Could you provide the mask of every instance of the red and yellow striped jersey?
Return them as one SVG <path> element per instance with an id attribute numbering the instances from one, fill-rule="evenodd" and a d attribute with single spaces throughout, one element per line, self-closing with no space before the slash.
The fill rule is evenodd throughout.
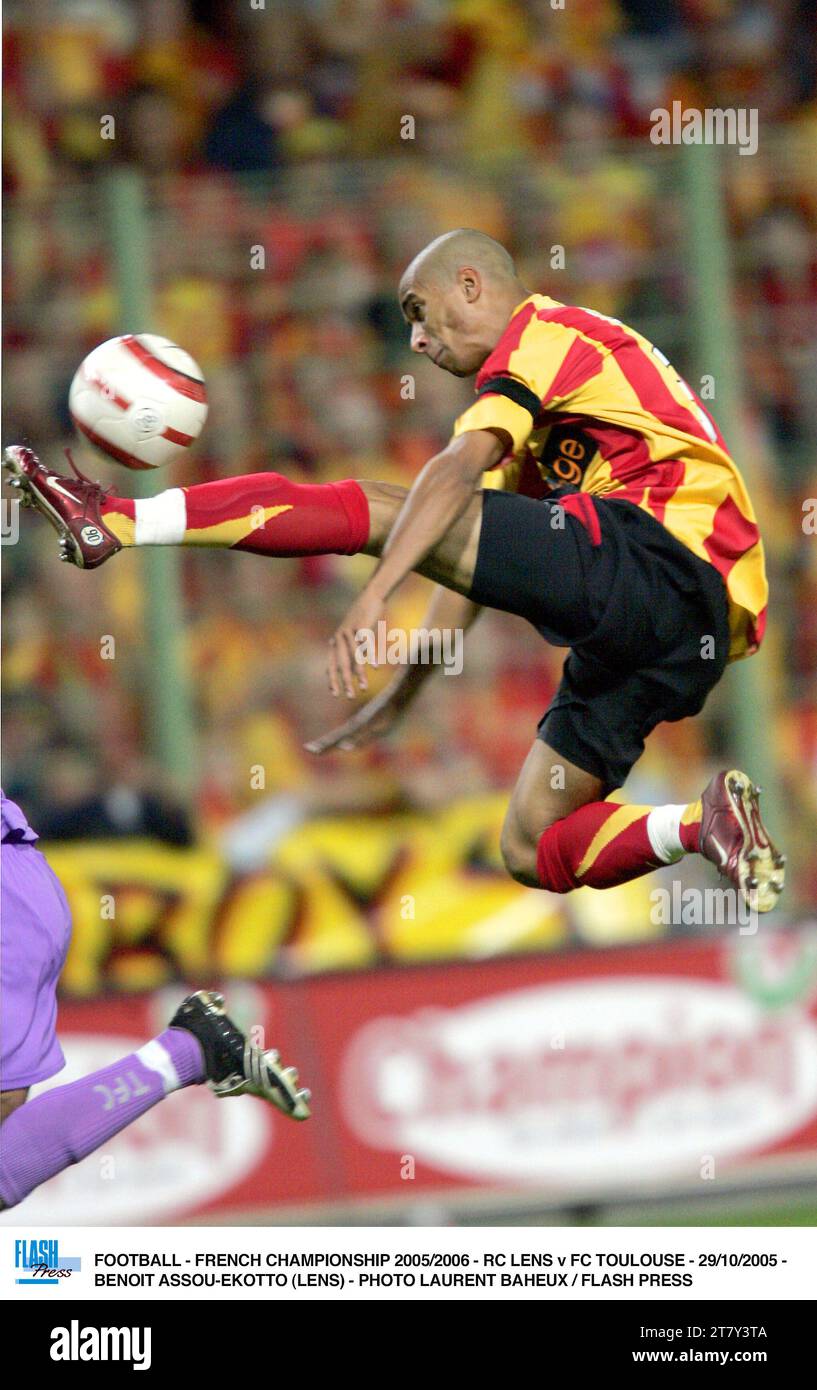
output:
<path id="1" fill-rule="evenodd" d="M 690 387 L 648 340 L 622 323 L 588 309 L 566 305 L 535 293 L 516 308 L 501 338 L 476 377 L 477 401 L 456 420 L 454 434 L 477 429 L 502 429 L 513 439 L 513 452 L 483 478 L 483 486 L 499 486 L 540 498 L 565 483 L 589 494 L 627 500 L 646 510 L 699 557 L 712 563 L 726 582 L 730 609 L 730 660 L 755 652 L 763 636 L 768 593 L 763 548 L 748 491 L 718 429 Z"/>

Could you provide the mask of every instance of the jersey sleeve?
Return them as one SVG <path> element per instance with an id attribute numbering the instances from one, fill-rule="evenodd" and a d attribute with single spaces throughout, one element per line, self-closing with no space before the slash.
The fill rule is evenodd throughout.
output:
<path id="1" fill-rule="evenodd" d="M 519 451 L 526 442 L 533 427 L 533 422 L 540 409 L 540 401 L 524 384 L 508 380 L 486 392 L 479 391 L 477 400 L 455 421 L 453 432 L 455 436 L 474 430 L 502 430 L 511 438 L 513 452 Z M 508 394 L 508 386 L 525 393 L 523 401 Z"/>
<path id="2" fill-rule="evenodd" d="M 519 332 L 513 320 L 492 354 L 488 357 L 477 378 L 477 400 L 455 421 L 454 434 L 458 435 L 471 430 L 502 430 L 511 438 L 514 453 L 519 451 L 527 441 L 537 418 L 555 400 L 554 385 L 558 383 L 576 338 L 573 330 L 560 323 L 546 322 L 532 314 Z"/>
<path id="3" fill-rule="evenodd" d="M 489 470 L 482 473 L 480 481 L 480 488 L 517 492 L 520 469 L 519 458 L 509 454 L 496 465 Z"/>
<path id="4" fill-rule="evenodd" d="M 552 489 L 540 471 L 536 459 L 530 450 L 524 447 L 514 455 L 507 455 L 499 464 L 481 475 L 480 488 L 494 489 L 512 492 L 535 499 L 542 499 L 551 495 Z"/>

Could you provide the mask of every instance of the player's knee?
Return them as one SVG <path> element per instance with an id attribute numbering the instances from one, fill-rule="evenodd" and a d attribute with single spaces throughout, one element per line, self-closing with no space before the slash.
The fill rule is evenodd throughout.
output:
<path id="1" fill-rule="evenodd" d="M 28 1088 L 18 1088 L 20 1089 L 5 1091 L 0 1094 L 0 1124 L 5 1121 L 8 1117 L 26 1101 L 28 1094 Z"/>

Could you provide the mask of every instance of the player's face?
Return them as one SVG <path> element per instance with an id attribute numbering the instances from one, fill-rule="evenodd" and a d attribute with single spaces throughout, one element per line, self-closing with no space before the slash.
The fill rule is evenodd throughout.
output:
<path id="1" fill-rule="evenodd" d="M 468 377 L 478 372 L 490 349 L 486 347 L 477 309 L 465 299 L 459 284 L 446 291 L 438 287 L 424 286 L 417 280 L 402 283 L 400 291 L 401 309 L 411 329 L 411 350 L 426 356 L 439 367 L 458 377 Z"/>

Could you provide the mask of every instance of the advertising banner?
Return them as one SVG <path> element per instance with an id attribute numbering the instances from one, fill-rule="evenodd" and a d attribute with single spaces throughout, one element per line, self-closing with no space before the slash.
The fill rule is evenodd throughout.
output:
<path id="1" fill-rule="evenodd" d="M 349 972 L 299 981 L 224 984 L 232 1014 L 267 1046 L 277 1046 L 313 1089 L 314 1118 L 298 1126 L 250 1099 L 217 1100 L 202 1086 L 173 1095 L 95 1155 L 31 1195 L 25 1211 L 59 1224 L 131 1224 L 278 1214 L 316 1202 L 395 1201 L 455 1191 L 524 1193 L 556 1205 L 658 1189 L 706 1190 L 736 1169 L 817 1156 L 817 925 L 747 937 L 735 937 L 513 958 L 495 962 Z M 164 1026 L 184 986 L 145 995 L 64 1004 L 59 1021 L 72 1076 L 126 1053 Z"/>

